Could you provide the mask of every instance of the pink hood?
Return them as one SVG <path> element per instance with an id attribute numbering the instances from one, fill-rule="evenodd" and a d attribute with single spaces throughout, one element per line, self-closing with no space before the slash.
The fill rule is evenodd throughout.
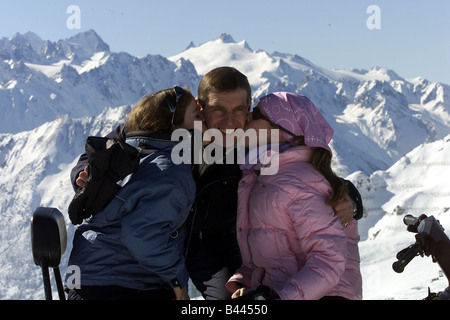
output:
<path id="1" fill-rule="evenodd" d="M 334 131 L 310 99 L 305 96 L 288 92 L 274 92 L 260 99 L 261 105 L 270 120 L 274 123 L 288 130 L 297 136 L 304 136 L 306 145 L 313 147 L 320 147 L 325 149 L 332 153 L 328 145 L 332 138 Z M 287 141 L 291 141 L 293 137 L 289 134 L 283 131 L 282 134 Z"/>
<path id="2" fill-rule="evenodd" d="M 239 282 L 250 288 L 255 288 L 263 284 L 275 290 L 282 299 L 296 300 L 301 299 L 313 300 L 328 296 L 339 296 L 351 299 L 362 299 L 362 282 L 359 267 L 359 259 L 357 222 L 353 221 L 345 230 L 330 206 L 324 204 L 332 191 L 328 182 L 310 164 L 311 149 L 306 146 L 297 146 L 289 149 L 281 153 L 279 159 L 280 166 L 278 174 L 257 176 L 254 170 L 245 171 L 238 190 L 239 194 L 237 225 L 237 232 L 243 260 L 243 265 L 227 283 L 227 287 L 231 293 L 239 287 Z"/>

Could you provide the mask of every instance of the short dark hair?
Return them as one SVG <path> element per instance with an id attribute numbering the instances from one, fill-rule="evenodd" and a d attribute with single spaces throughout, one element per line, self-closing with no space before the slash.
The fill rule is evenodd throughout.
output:
<path id="1" fill-rule="evenodd" d="M 248 80 L 246 76 L 236 69 L 232 67 L 223 66 L 213 69 L 203 76 L 198 87 L 198 99 L 203 108 L 209 104 L 208 100 L 210 92 L 228 92 L 236 90 L 240 88 L 246 90 L 247 94 L 247 102 L 249 107 L 252 101 L 251 94 L 251 88 Z"/>

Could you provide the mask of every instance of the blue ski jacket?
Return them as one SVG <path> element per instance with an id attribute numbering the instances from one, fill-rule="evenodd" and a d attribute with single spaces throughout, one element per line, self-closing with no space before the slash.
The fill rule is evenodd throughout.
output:
<path id="1" fill-rule="evenodd" d="M 139 137 L 134 137 L 126 142 L 136 147 L 144 145 L 148 148 L 157 150 L 141 160 L 139 167 L 131 176 L 112 201 L 100 212 L 79 226 L 74 235 L 73 246 L 69 260 L 69 266 L 74 265 L 80 267 L 80 278 L 81 286 L 108 286 L 112 285 L 141 290 L 156 290 L 178 285 L 183 288 L 188 282 L 188 274 L 186 270 L 184 256 L 184 245 L 185 235 L 184 224 L 194 200 L 196 187 L 192 175 L 191 166 L 187 164 L 175 165 L 171 160 L 171 151 L 177 142 Z M 65 281 L 72 275 L 67 273 Z"/>

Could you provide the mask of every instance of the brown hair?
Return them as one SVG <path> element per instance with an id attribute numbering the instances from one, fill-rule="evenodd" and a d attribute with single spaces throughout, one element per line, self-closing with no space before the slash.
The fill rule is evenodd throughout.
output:
<path id="1" fill-rule="evenodd" d="M 212 70 L 205 75 L 204 75 L 199 84 L 198 89 L 198 100 L 203 108 L 208 105 L 209 101 L 208 102 L 210 92 L 228 92 L 236 90 L 241 88 L 246 90 L 247 94 L 247 102 L 249 107 L 251 104 L 251 88 L 247 77 L 236 69 L 232 67 L 220 67 Z"/>
<path id="2" fill-rule="evenodd" d="M 348 189 L 346 184 L 344 180 L 338 177 L 334 172 L 331 167 L 331 155 L 329 151 L 325 149 L 319 147 L 315 147 L 311 149 L 313 149 L 311 162 L 314 168 L 324 176 L 330 184 L 333 190 L 333 194 L 331 198 L 327 200 L 327 205 L 333 206 L 339 201 L 343 199 L 348 193 Z"/>
<path id="3" fill-rule="evenodd" d="M 168 101 L 170 101 L 176 108 L 175 114 L 173 120 L 174 125 L 180 124 L 183 122 L 186 109 L 190 102 L 195 99 L 190 91 L 185 89 L 186 94 L 180 97 L 179 101 L 176 104 L 176 95 L 175 90 L 172 88 L 153 93 L 144 97 L 135 105 L 131 111 L 127 114 L 125 124 L 129 131 L 139 131 L 168 132 L 172 131 L 172 114 L 169 108 Z"/>

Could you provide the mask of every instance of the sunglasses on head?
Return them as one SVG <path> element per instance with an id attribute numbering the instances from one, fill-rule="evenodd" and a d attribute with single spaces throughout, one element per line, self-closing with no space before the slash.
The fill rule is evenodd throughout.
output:
<path id="1" fill-rule="evenodd" d="M 259 119 L 264 120 L 268 122 L 276 127 L 280 130 L 292 136 L 293 137 L 297 137 L 295 134 L 281 126 L 273 122 L 266 117 L 261 111 L 258 107 L 254 107 L 252 111 L 252 118 L 253 120 L 257 120 Z"/>
<path id="2" fill-rule="evenodd" d="M 182 88 L 178 86 L 174 86 L 173 89 L 176 95 L 175 105 L 173 104 L 172 103 L 169 98 L 166 100 L 170 111 L 172 114 L 171 120 L 171 124 L 173 125 L 174 117 L 176 110 L 176 105 L 183 95 L 184 96 L 186 93 L 186 91 Z"/>

